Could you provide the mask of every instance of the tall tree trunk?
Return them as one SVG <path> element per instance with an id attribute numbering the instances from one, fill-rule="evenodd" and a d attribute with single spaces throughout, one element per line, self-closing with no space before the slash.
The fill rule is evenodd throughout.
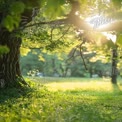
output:
<path id="1" fill-rule="evenodd" d="M 6 45 L 10 49 L 9 53 L 1 55 L 0 58 L 0 88 L 3 87 L 7 87 L 11 86 L 13 87 L 17 86 L 21 86 L 21 84 L 27 85 L 27 84 L 22 77 L 20 69 L 19 59 L 20 55 L 20 48 L 22 40 L 19 36 L 18 38 L 14 32 L 10 32 L 4 28 L 0 27 L 0 45 Z M 23 27 L 28 23 L 38 14 L 40 5 L 38 0 L 37 1 L 31 0 L 25 0 L 27 1 L 22 0 L 23 3 L 25 3 L 26 7 L 24 12 L 22 13 L 21 18 L 21 22 L 19 23 L 19 27 Z M 4 18 L 8 13 L 6 13 L 6 10 L 0 12 L 0 24 Z M 6 1 L 5 5 L 8 4 Z"/>
<path id="2" fill-rule="evenodd" d="M 16 35 L 15 34 L 4 29 L 1 29 L 0 32 L 0 45 L 6 45 L 9 49 L 10 50 L 9 53 L 1 55 L 0 58 L 0 87 L 10 87 L 10 86 L 14 87 L 16 86 L 20 86 L 21 83 L 22 85 L 22 83 L 27 85 L 26 83 L 22 77 L 20 69 L 19 61 L 20 53 L 20 48 L 21 42 L 22 42 L 20 37 L 16 37 Z"/>
<path id="3" fill-rule="evenodd" d="M 117 84 L 117 56 L 118 58 L 117 51 L 117 46 L 115 44 L 115 47 L 112 51 L 112 68 L 111 81 L 113 84 Z"/>
<path id="4" fill-rule="evenodd" d="M 91 65 L 89 70 L 90 76 L 90 78 L 92 78 L 93 72 L 92 66 Z"/>

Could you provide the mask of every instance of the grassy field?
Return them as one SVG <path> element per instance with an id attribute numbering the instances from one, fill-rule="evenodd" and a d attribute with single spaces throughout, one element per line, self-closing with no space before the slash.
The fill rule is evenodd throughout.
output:
<path id="1" fill-rule="evenodd" d="M 110 79 L 93 79 L 71 78 L 30 78 L 32 79 L 28 79 L 28 82 L 31 86 L 31 88 L 24 88 L 21 90 L 15 89 L 11 89 L 1 90 L 0 93 L 0 122 L 122 122 L 122 86 L 121 79 L 119 79 L 119 81 L 118 86 L 114 86 L 110 83 Z"/>

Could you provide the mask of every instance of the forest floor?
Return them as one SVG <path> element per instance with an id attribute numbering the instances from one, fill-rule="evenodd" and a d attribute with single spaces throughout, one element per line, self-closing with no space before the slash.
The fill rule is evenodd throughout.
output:
<path id="1" fill-rule="evenodd" d="M 31 87 L 29 88 L 18 89 L 14 88 L 4 90 L 0 90 L 0 122 L 122 122 L 122 80 L 120 79 L 119 78 L 118 86 L 115 86 L 111 84 L 110 79 L 106 78 L 95 78 L 97 79 L 83 78 L 26 78 Z"/>

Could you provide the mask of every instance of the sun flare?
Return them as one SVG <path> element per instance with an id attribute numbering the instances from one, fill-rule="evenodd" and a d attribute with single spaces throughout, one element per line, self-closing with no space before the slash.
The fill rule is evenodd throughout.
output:
<path id="1" fill-rule="evenodd" d="M 86 18 L 86 22 L 90 25 L 89 26 L 96 30 L 103 29 L 101 28 L 106 28 L 112 23 L 116 21 L 111 18 L 108 18 L 101 15 L 96 15 L 94 16 L 93 16 Z"/>
<path id="2" fill-rule="evenodd" d="M 105 32 L 102 32 L 103 35 L 107 37 L 106 38 L 109 40 L 112 40 L 113 43 L 116 43 L 117 36 L 114 34 L 109 33 Z"/>

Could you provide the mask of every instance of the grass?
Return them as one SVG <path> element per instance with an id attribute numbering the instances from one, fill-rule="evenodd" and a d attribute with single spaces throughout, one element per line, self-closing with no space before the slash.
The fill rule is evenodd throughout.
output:
<path id="1" fill-rule="evenodd" d="M 118 87 L 112 85 L 109 81 L 109 79 L 93 79 L 71 78 L 33 78 L 32 81 L 28 80 L 31 86 L 31 88 L 24 88 L 23 90 L 13 89 L 1 90 L 0 93 L 0 122 L 122 122 L 122 87 L 121 82 L 120 84 L 121 78 L 118 84 Z"/>

